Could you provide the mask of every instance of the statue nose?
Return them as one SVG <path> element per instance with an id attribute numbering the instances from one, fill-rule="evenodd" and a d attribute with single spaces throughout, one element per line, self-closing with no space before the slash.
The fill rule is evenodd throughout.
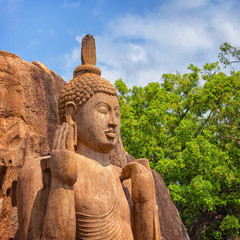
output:
<path id="1" fill-rule="evenodd" d="M 118 126 L 117 125 L 117 122 L 116 117 L 114 113 L 115 112 L 111 113 L 111 116 L 109 122 L 109 126 L 114 127 Z"/>
<path id="2" fill-rule="evenodd" d="M 116 121 L 112 120 L 109 121 L 109 126 L 114 127 L 118 126 L 117 125 Z"/>

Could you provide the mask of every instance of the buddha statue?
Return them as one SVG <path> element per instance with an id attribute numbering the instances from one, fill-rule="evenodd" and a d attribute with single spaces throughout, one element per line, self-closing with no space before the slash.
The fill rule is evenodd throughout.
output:
<path id="1" fill-rule="evenodd" d="M 147 159 L 141 159 L 130 162 L 123 168 L 112 165 L 110 159 L 110 152 L 115 146 L 120 135 L 120 110 L 116 90 L 112 84 L 100 76 L 101 72 L 99 68 L 95 66 L 96 60 L 95 39 L 89 34 L 82 39 L 82 64 L 75 69 L 73 78 L 60 93 L 58 110 L 60 124 L 57 129 L 53 144 L 51 155 L 34 159 L 23 166 L 18 178 L 17 195 L 19 226 L 19 236 L 21 240 L 29 239 L 33 240 L 62 239 L 72 240 L 76 239 L 107 240 L 160 240 L 161 238 L 153 177 Z M 131 194 L 133 206 L 130 206 L 122 186 L 126 180 L 131 184 Z"/>

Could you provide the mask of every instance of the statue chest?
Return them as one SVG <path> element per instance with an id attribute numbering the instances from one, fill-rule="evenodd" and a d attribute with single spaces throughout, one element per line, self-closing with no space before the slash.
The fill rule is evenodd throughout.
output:
<path id="1" fill-rule="evenodd" d="M 74 186 L 75 196 L 76 212 L 79 212 L 87 214 L 94 214 L 99 215 L 106 213 L 113 205 L 118 204 L 122 209 L 128 208 L 128 204 L 120 182 L 119 177 L 116 172 L 111 166 L 107 167 L 102 167 L 101 165 L 89 162 L 86 164 L 79 164 L 78 171 L 78 180 Z"/>
<path id="2" fill-rule="evenodd" d="M 132 235 L 130 219 L 130 213 L 129 206 L 124 193 L 117 173 L 114 169 L 114 167 L 103 167 L 97 164 L 89 163 L 83 167 L 82 163 L 79 166 L 78 179 L 74 187 L 75 194 L 76 216 L 77 239 L 133 239 Z"/>

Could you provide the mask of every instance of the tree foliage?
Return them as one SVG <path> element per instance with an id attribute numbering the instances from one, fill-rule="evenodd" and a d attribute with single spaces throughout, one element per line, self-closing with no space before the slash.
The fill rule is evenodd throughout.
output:
<path id="1" fill-rule="evenodd" d="M 220 47 L 220 52 L 218 56 L 221 63 L 223 63 L 225 67 L 233 63 L 239 63 L 240 61 L 240 48 L 235 47 L 231 45 L 228 42 L 224 42 Z"/>
<path id="2" fill-rule="evenodd" d="M 233 72 L 228 76 L 221 71 L 217 63 L 205 64 L 201 70 L 192 64 L 188 67 L 188 73 L 182 75 L 178 74 L 162 74 L 163 83 L 153 82 L 144 87 L 136 87 L 128 88 L 121 78 L 114 83 L 119 93 L 119 100 L 121 108 L 121 135 L 126 150 L 136 158 L 146 157 L 151 161 L 151 165 L 163 178 L 168 187 L 180 213 L 182 219 L 187 228 L 191 239 L 225 239 L 229 237 L 233 239 L 238 237 L 240 225 L 240 125 L 240 72 Z"/>

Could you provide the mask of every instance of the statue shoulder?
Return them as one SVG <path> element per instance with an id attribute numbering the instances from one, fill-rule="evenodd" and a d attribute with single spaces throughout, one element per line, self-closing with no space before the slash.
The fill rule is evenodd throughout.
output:
<path id="1" fill-rule="evenodd" d="M 118 166 L 112 164 L 110 165 L 115 176 L 118 178 L 120 177 L 122 172 L 122 168 Z"/>

